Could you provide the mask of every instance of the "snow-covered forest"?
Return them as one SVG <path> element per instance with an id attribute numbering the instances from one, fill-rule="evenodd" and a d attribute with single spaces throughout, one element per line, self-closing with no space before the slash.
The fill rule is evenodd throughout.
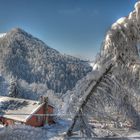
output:
<path id="1" fill-rule="evenodd" d="M 135 4 L 134 10 L 127 17 L 123 17 L 115 22 L 110 28 L 106 35 L 102 46 L 101 51 L 96 58 L 93 68 L 92 72 L 88 73 L 87 75 L 77 82 L 76 86 L 68 91 L 57 98 L 61 105 L 59 105 L 57 113 L 61 114 L 58 118 L 58 124 L 52 128 L 48 127 L 44 128 L 41 135 L 37 137 L 49 138 L 50 135 L 53 134 L 54 138 L 63 139 L 76 136 L 89 137 L 130 137 L 135 135 L 134 132 L 140 135 L 140 106 L 140 49 L 140 1 Z M 30 139 L 26 135 L 25 126 L 15 126 L 6 131 L 5 128 L 2 132 L 2 136 L 10 138 L 11 134 L 13 138 L 21 138 L 24 132 L 25 139 Z M 35 81 L 29 78 L 23 80 L 19 83 L 26 82 L 22 86 Z M 30 134 L 30 138 L 35 139 L 33 135 L 36 131 L 41 130 L 33 128 Z M 80 61 L 83 67 L 83 69 L 89 72 L 90 70 L 84 62 Z M 4 71 L 8 72 L 9 67 L 1 66 L 4 74 Z M 65 119 L 67 122 L 59 124 L 60 119 Z M 53 132 L 51 134 L 49 130 L 55 130 L 59 127 L 59 131 Z M 35 65 L 37 69 L 32 69 L 36 73 L 38 68 L 39 68 L 37 63 L 36 65 Z M 44 85 L 40 84 L 33 86 L 39 88 Z M 2 89 L 6 89 L 7 85 L 5 83 Z M 31 88 L 32 84 L 29 84 L 28 89 L 33 88 Z M 40 75 L 39 77 L 39 81 L 42 80 Z M 74 63 L 78 60 L 74 58 Z M 15 70 L 14 73 L 18 73 Z M 48 131 L 48 137 L 46 136 Z M 17 137 L 17 131 L 19 132 Z M 36 63 L 34 62 L 31 66 Z M 12 86 L 10 89 L 13 90 Z"/>
<path id="2" fill-rule="evenodd" d="M 64 110 L 68 113 L 74 114 L 73 120 L 71 125 L 68 130 L 67 135 L 71 136 L 73 132 L 79 128 L 83 135 L 90 136 L 100 136 L 100 134 L 96 132 L 96 126 L 100 121 L 106 126 L 104 126 L 110 133 L 110 129 L 114 128 L 118 128 L 123 129 L 127 127 L 133 128 L 139 131 L 140 117 L 140 107 L 139 109 L 140 101 L 140 94 L 139 96 L 140 88 L 140 74 L 139 76 L 140 66 L 139 52 L 140 34 L 140 2 L 137 2 L 135 6 L 135 10 L 130 13 L 127 17 L 123 17 L 115 22 L 111 27 L 107 33 L 103 42 L 102 48 L 100 53 L 96 59 L 94 66 L 93 71 L 80 81 L 77 84 L 73 91 L 67 93 L 66 95 L 68 95 L 70 100 L 65 99 L 67 104 L 71 104 L 66 108 L 64 105 Z M 113 134 L 108 133 L 109 136 L 116 135 L 120 136 L 121 133 L 115 134 L 118 132 L 112 133 Z M 90 123 L 96 121 L 95 123 Z"/>
<path id="3" fill-rule="evenodd" d="M 64 94 L 67 90 L 71 90 L 75 85 L 77 81 L 83 77 L 93 69 L 87 62 L 71 56 L 67 55 L 63 55 L 57 51 L 47 46 L 45 43 L 38 39 L 27 33 L 21 29 L 16 28 L 4 34 L 0 38 L 0 68 L 1 80 L 0 78 L 1 86 L 0 84 L 1 90 L 0 89 L 1 95 L 5 94 L 5 90 L 7 86 L 9 87 L 12 82 L 10 81 L 16 81 L 20 91 L 22 98 L 30 98 L 37 99 L 38 94 L 45 94 L 49 89 L 55 93 Z M 4 88 L 4 94 L 2 89 L 2 88 Z"/>

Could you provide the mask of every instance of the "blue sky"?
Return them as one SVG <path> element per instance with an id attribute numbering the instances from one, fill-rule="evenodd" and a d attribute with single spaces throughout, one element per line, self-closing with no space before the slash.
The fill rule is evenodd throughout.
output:
<path id="1" fill-rule="evenodd" d="M 39 38 L 45 42 L 49 46 L 63 53 L 68 54 L 79 57 L 93 60 L 96 55 L 100 50 L 100 47 L 105 34 L 113 22 L 114 22 L 119 18 L 123 16 L 127 16 L 129 12 L 133 10 L 134 5 L 137 0 L 0 0 L 0 32 L 6 32 L 15 27 L 19 27 Z"/>

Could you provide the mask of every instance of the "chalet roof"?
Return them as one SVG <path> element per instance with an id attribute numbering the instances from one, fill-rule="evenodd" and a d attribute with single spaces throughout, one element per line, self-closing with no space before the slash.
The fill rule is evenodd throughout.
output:
<path id="1" fill-rule="evenodd" d="M 22 122 L 26 122 L 32 115 L 33 114 L 45 103 L 41 103 L 38 101 L 23 99 L 16 98 L 3 96 L 0 96 L 0 115 L 1 115 L 6 118 L 19 121 Z"/>

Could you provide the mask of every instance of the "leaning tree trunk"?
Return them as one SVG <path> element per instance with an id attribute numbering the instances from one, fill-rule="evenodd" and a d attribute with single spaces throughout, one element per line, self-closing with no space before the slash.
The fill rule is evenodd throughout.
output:
<path id="1" fill-rule="evenodd" d="M 78 120 L 79 116 L 79 113 L 80 115 L 84 107 L 90 98 L 97 88 L 106 75 L 110 72 L 113 66 L 112 64 L 110 65 L 109 66 L 106 70 L 97 81 L 96 83 L 91 90 L 89 94 L 88 94 L 83 102 L 79 108 L 75 116 L 74 116 L 72 125 L 70 127 L 67 132 L 67 136 L 71 136 L 72 134 L 72 132 L 77 120 Z"/>

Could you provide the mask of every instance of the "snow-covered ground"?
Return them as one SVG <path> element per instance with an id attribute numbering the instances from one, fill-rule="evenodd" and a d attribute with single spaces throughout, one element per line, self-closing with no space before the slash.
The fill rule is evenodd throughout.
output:
<path id="1" fill-rule="evenodd" d="M 140 132 L 133 132 L 132 134 L 128 135 L 128 140 L 139 140 L 140 138 Z"/>
<path id="2" fill-rule="evenodd" d="M 59 120 L 57 123 L 49 126 L 50 125 L 43 126 L 45 127 L 37 128 L 33 127 L 24 125 L 17 125 L 6 127 L 0 127 L 0 140 L 64 140 L 68 138 L 66 137 L 66 133 L 68 129 L 71 122 L 66 120 Z M 95 127 L 94 131 L 97 135 L 98 133 L 98 137 L 95 137 L 95 139 L 103 139 L 103 140 L 108 138 L 110 139 L 112 139 L 110 138 L 119 140 L 123 138 L 123 139 L 130 140 L 138 140 L 140 137 L 140 132 L 137 131 L 132 129 L 127 128 L 123 129 L 110 129 L 98 128 L 100 127 L 96 128 Z M 73 136 L 70 138 L 67 139 L 71 139 L 85 139 L 83 140 L 90 139 L 94 139 L 92 138 L 87 138 L 85 135 L 84 137 L 80 131 L 75 131 Z"/>
<path id="3" fill-rule="evenodd" d="M 2 129 L 0 129 L 0 140 L 62 140 L 64 139 L 66 130 L 68 129 L 69 123 L 68 121 L 60 120 L 59 121 L 59 122 L 53 125 L 47 126 L 47 125 L 41 128 L 37 128 L 23 125 L 18 125 L 6 127 Z"/>
<path id="4" fill-rule="evenodd" d="M 0 124 L 0 130 L 4 128 L 4 126 Z"/>

